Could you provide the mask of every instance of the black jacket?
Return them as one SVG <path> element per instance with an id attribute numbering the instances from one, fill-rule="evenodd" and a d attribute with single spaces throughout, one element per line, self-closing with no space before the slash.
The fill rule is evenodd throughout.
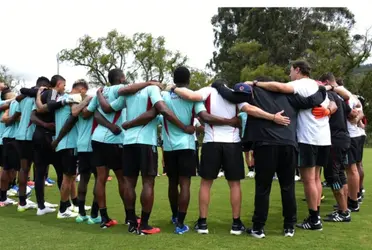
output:
<path id="1" fill-rule="evenodd" d="M 243 142 L 253 142 L 255 147 L 262 145 L 291 145 L 297 148 L 296 127 L 297 129 L 297 115 L 299 110 L 312 108 L 320 105 L 324 100 L 326 96 L 326 91 L 324 87 L 320 86 L 319 91 L 312 95 L 306 98 L 296 94 L 282 94 L 268 91 L 258 87 L 253 87 L 253 96 L 245 93 L 237 93 L 222 84 L 213 84 L 212 87 L 215 87 L 222 97 L 231 102 L 236 104 L 245 102 L 258 107 L 267 112 L 274 114 L 283 110 L 284 110 L 283 116 L 289 117 L 291 122 L 290 125 L 286 126 L 279 125 L 271 121 L 250 116 L 247 120 Z"/>

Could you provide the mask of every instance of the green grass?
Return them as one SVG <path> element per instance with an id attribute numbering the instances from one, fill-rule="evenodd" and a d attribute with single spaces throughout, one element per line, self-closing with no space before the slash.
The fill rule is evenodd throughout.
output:
<path id="1" fill-rule="evenodd" d="M 156 178 L 155 203 L 150 221 L 152 225 L 160 227 L 162 231 L 159 235 L 145 236 L 140 236 L 129 234 L 125 225 L 120 225 L 103 231 L 96 225 L 77 224 L 72 220 L 56 220 L 56 213 L 38 217 L 35 210 L 18 213 L 15 207 L 0 208 L 0 249 L 111 249 L 231 249 L 305 249 L 309 248 L 328 249 L 371 249 L 372 241 L 372 202 L 369 195 L 372 191 L 372 172 L 370 168 L 372 164 L 372 149 L 366 149 L 364 162 L 366 177 L 365 181 L 366 197 L 361 207 L 361 212 L 352 214 L 352 222 L 338 224 L 324 223 L 324 230 L 320 232 L 313 232 L 297 230 L 294 238 L 283 238 L 282 231 L 281 201 L 278 182 L 274 181 L 271 195 L 269 216 L 266 227 L 266 238 L 261 240 L 253 238 L 247 235 L 235 236 L 228 235 L 232 221 L 229 200 L 229 189 L 224 179 L 218 179 L 213 186 L 208 222 L 210 235 L 199 235 L 193 231 L 183 235 L 175 235 L 173 225 L 170 224 L 170 210 L 167 198 L 167 178 L 163 176 Z M 109 215 L 122 223 L 124 219 L 124 209 L 118 194 L 116 179 L 107 184 L 107 201 Z M 242 210 L 242 219 L 246 226 L 250 226 L 253 211 L 254 183 L 253 179 L 247 179 L 242 182 L 243 199 Z M 197 198 L 199 182 L 199 177 L 194 177 L 192 185 L 192 196 L 186 222 L 191 227 L 198 216 L 198 205 Z M 303 195 L 302 183 L 298 183 L 296 187 L 298 206 L 298 221 L 302 220 L 307 214 L 306 204 L 302 201 Z M 334 200 L 329 188 L 323 190 L 326 197 L 321 209 L 322 215 L 331 211 Z M 59 203 L 59 195 L 56 187 L 48 187 L 46 191 L 46 197 L 49 202 Z M 87 199 L 91 203 L 92 197 L 90 193 Z M 140 214 L 140 206 L 137 204 L 137 213 Z M 35 201 L 34 194 L 31 199 Z"/>

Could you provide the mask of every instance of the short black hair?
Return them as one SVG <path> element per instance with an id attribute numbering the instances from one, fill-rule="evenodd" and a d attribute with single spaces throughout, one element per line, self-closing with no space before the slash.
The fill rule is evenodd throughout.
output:
<path id="1" fill-rule="evenodd" d="M 319 81 L 323 82 L 323 83 L 327 81 L 334 81 L 336 80 L 334 75 L 332 74 L 334 73 L 329 72 L 324 74 L 319 78 Z"/>
<path id="2" fill-rule="evenodd" d="M 110 84 L 115 84 L 120 83 L 121 78 L 125 75 L 124 74 L 122 70 L 117 68 L 110 70 L 108 74 L 108 79 Z"/>
<path id="3" fill-rule="evenodd" d="M 51 87 L 54 87 L 52 88 L 56 87 L 58 81 L 66 81 L 65 78 L 64 78 L 60 75 L 54 75 L 51 79 L 50 83 Z"/>
<path id="4" fill-rule="evenodd" d="M 336 81 L 337 85 L 340 86 L 344 86 L 344 82 L 342 78 L 337 78 Z"/>
<path id="5" fill-rule="evenodd" d="M 174 70 L 173 76 L 173 80 L 175 84 L 189 84 L 190 82 L 190 72 L 187 67 L 181 66 Z"/>
<path id="6" fill-rule="evenodd" d="M 5 100 L 5 96 L 6 94 L 11 92 L 11 89 L 8 87 L 4 88 L 1 92 L 1 100 Z"/>
<path id="7" fill-rule="evenodd" d="M 43 76 L 42 76 L 38 78 L 36 82 L 36 87 L 47 86 L 45 85 L 50 85 L 50 83 L 49 79 Z"/>
<path id="8" fill-rule="evenodd" d="M 259 76 L 255 78 L 256 81 L 261 82 L 269 82 L 274 80 L 270 77 L 268 76 L 267 76 Z"/>
<path id="9" fill-rule="evenodd" d="M 299 61 L 301 60 L 297 61 L 296 61 L 292 63 L 292 67 L 295 69 L 298 68 L 302 75 L 310 77 L 308 76 L 310 76 L 311 68 L 309 64 L 305 61 Z"/>
<path id="10" fill-rule="evenodd" d="M 363 108 L 365 105 L 365 98 L 363 96 L 357 95 L 357 97 L 360 102 Z"/>
<path id="11" fill-rule="evenodd" d="M 80 79 L 76 81 L 75 82 L 72 86 L 73 89 L 79 87 L 86 88 L 84 89 L 89 89 L 88 83 L 83 79 Z"/>

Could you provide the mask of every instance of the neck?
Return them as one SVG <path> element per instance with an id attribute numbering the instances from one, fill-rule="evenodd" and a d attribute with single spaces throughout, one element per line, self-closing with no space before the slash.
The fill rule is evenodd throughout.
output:
<path id="1" fill-rule="evenodd" d="M 76 90 L 72 89 L 70 93 L 73 94 L 77 94 L 80 93 Z"/>
<path id="2" fill-rule="evenodd" d="M 297 80 L 308 78 L 310 77 L 308 76 L 300 75 Z"/>

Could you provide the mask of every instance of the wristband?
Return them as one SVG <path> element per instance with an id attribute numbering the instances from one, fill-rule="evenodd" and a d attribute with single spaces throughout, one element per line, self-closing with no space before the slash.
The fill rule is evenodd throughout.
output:
<path id="1" fill-rule="evenodd" d="M 256 80 L 253 81 L 253 86 L 257 86 L 258 81 Z M 275 119 L 275 118 L 274 117 L 274 119 Z"/>
<path id="2" fill-rule="evenodd" d="M 272 121 L 275 121 L 276 115 L 275 113 Z"/>

